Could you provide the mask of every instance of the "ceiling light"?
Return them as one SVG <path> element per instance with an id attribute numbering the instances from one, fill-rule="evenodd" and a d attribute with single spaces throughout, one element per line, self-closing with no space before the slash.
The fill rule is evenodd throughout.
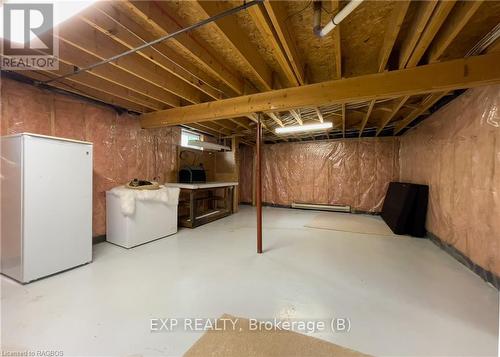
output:
<path id="1" fill-rule="evenodd" d="M 46 4 L 49 3 L 53 4 L 53 28 L 65 21 L 74 16 L 97 1 L 95 0 L 28 0 L 30 1 L 22 0 L 4 0 L 1 4 L 12 3 L 26 3 L 33 4 L 42 3 Z M 12 23 L 11 36 L 12 42 L 23 44 L 24 42 L 24 30 L 22 21 Z M 37 38 L 35 34 L 31 32 L 29 41 Z M 0 18 L 3 18 L 3 6 L 0 6 Z M 3 26 L 0 26 L 0 38 L 3 38 Z M 40 20 L 35 17 L 33 21 Z"/>
<path id="2" fill-rule="evenodd" d="M 279 127 L 275 129 L 276 134 L 292 133 L 301 132 L 312 131 L 316 131 L 324 129 L 329 129 L 333 127 L 333 123 L 331 122 L 323 122 L 325 123 L 309 124 L 295 126 L 291 126 Z"/>

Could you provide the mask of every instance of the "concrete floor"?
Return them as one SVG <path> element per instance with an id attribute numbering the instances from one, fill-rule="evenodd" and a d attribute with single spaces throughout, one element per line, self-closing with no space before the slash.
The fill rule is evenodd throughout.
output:
<path id="1" fill-rule="evenodd" d="M 351 331 L 347 333 L 321 333 L 314 336 L 373 355 L 433 355 L 496 356 L 498 332 L 498 292 L 434 245 L 430 241 L 396 236 L 374 236 L 302 227 L 315 216 L 316 212 L 273 208 L 264 208 L 264 255 L 255 254 L 255 217 L 252 208 L 244 205 L 239 213 L 193 230 L 183 229 L 176 235 L 128 250 L 106 243 L 94 246 L 94 263 L 23 286 L 2 276 L 2 349 L 63 350 L 65 355 L 182 355 L 201 334 L 190 332 L 150 333 L 150 318 L 183 317 L 217 317 L 225 313 L 243 317 L 272 318 L 326 319 L 333 317 L 348 317 L 351 322 Z"/>

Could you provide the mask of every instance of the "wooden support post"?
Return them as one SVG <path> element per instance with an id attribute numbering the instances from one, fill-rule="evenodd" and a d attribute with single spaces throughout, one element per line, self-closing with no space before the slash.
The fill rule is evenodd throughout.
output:
<path id="1" fill-rule="evenodd" d="M 257 253 L 260 254 L 262 253 L 262 185 L 261 174 L 262 176 L 261 167 L 261 155 L 262 137 L 261 118 L 262 114 L 259 113 L 258 116 L 256 138 L 256 202 L 257 224 Z"/>

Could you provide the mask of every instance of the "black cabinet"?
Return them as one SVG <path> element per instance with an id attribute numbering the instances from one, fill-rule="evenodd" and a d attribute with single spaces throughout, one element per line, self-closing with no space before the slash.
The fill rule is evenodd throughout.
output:
<path id="1" fill-rule="evenodd" d="M 428 186 L 401 182 L 390 182 L 382 209 L 381 216 L 395 234 L 408 234 L 417 237 L 424 237 L 426 233 L 425 226 L 425 222 L 427 210 L 428 198 Z"/>

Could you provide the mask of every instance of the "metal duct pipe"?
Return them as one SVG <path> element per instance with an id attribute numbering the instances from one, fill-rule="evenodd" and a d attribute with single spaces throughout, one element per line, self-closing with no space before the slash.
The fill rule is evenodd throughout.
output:
<path id="1" fill-rule="evenodd" d="M 321 1 L 314 1 L 313 27 L 313 32 L 319 37 L 324 37 L 329 33 L 343 20 L 361 4 L 365 0 L 352 0 L 338 13 L 321 29 Z"/>

